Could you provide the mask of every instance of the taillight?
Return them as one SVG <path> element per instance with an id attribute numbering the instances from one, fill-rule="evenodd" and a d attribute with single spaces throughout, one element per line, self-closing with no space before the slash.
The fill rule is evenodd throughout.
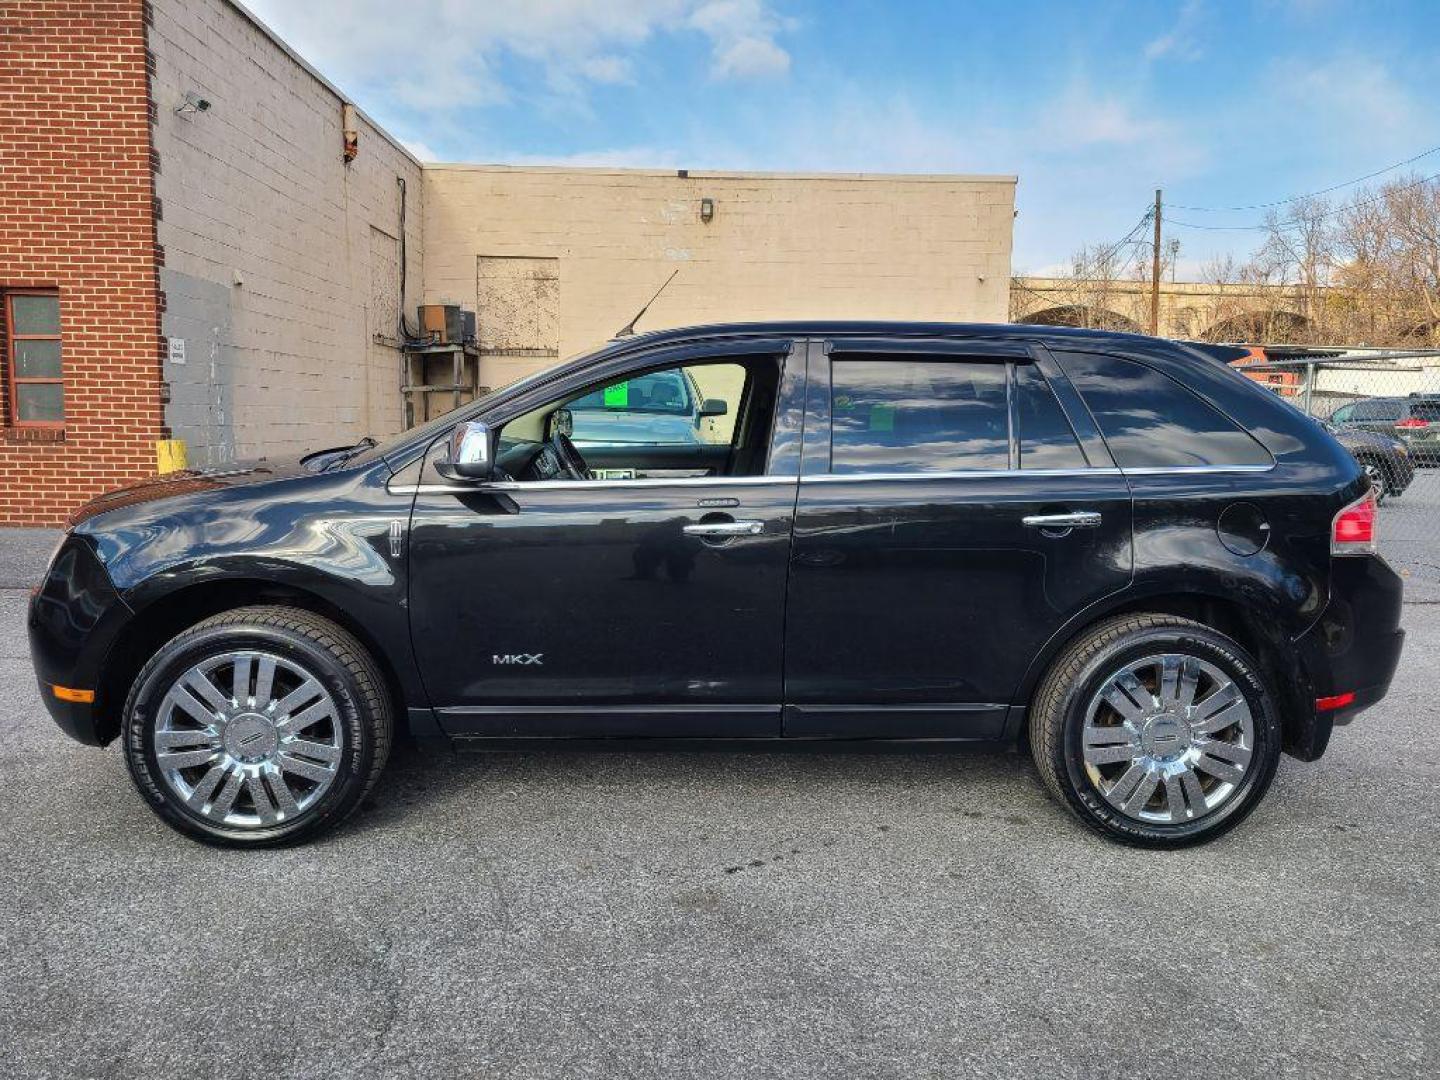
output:
<path id="1" fill-rule="evenodd" d="M 1418 418 L 1412 418 L 1403 420 L 1397 422 L 1394 426 L 1401 429 L 1424 429 L 1430 426 L 1429 422 Z"/>
<path id="2" fill-rule="evenodd" d="M 1372 488 L 1361 498 L 1341 509 L 1332 521 L 1331 555 L 1372 554 L 1376 552 L 1376 529 L 1377 503 L 1375 492 Z"/>

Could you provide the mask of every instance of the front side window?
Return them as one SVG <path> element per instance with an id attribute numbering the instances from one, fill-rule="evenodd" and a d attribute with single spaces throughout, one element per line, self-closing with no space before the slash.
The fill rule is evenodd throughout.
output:
<path id="1" fill-rule="evenodd" d="M 832 362 L 831 412 L 832 420 L 831 472 L 839 474 L 942 472 L 1009 467 L 1009 429 L 1005 363 L 898 357 L 837 359 Z"/>
<path id="2" fill-rule="evenodd" d="M 569 443 L 590 479 L 613 480 L 762 475 L 765 469 L 781 368 L 777 357 L 758 357 L 741 361 L 705 361 L 640 372 L 573 392 L 508 421 L 499 432 L 499 466 L 505 474 L 526 482 L 564 479 L 573 471 L 560 468 Z"/>
<path id="3" fill-rule="evenodd" d="M 1349 422 L 1352 418 L 1356 406 L 1345 406 L 1336 410 L 1331 416 L 1331 421 L 1335 423 L 1342 423 Z"/>
<path id="4" fill-rule="evenodd" d="M 5 361 L 9 377 L 10 419 L 17 426 L 60 427 L 64 420 L 64 387 L 62 377 L 59 297 L 56 293 L 14 292 L 5 296 Z"/>
<path id="5" fill-rule="evenodd" d="M 721 363 L 658 370 L 615 382 L 584 394 L 568 402 L 572 438 L 579 447 L 633 444 L 655 445 L 728 444 L 733 434 L 738 404 L 745 385 L 745 369 L 742 365 Z"/>
<path id="6" fill-rule="evenodd" d="M 1274 461 L 1262 445 L 1239 426 L 1181 384 L 1143 364 L 1107 355 L 1065 352 L 1057 353 L 1067 374 L 1089 408 L 1120 468 L 1271 465 Z"/>

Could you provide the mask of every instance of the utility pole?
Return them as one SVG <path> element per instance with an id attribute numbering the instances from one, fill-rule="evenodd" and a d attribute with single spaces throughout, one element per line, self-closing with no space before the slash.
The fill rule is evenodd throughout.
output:
<path id="1" fill-rule="evenodd" d="M 1151 336 L 1158 336 L 1159 324 L 1162 224 L 1162 191 L 1158 188 L 1155 193 L 1154 218 L 1154 234 L 1152 258 L 1152 267 L 1150 329 Z"/>

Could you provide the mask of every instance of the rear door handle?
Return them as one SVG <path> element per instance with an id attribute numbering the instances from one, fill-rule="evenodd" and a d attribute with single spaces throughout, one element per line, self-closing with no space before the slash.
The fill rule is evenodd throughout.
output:
<path id="1" fill-rule="evenodd" d="M 1079 511 L 1063 513 L 1030 515 L 1021 518 L 1025 526 L 1047 529 L 1096 528 L 1102 524 L 1102 514 L 1094 511 Z"/>
<path id="2" fill-rule="evenodd" d="M 725 537 L 757 535 L 763 531 L 764 523 L 758 520 L 736 520 L 734 521 L 717 521 L 683 525 L 683 532 L 687 535 L 703 537 Z"/>

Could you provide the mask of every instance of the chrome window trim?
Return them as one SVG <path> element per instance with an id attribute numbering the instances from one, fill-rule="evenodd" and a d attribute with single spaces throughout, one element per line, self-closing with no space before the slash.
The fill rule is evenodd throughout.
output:
<path id="1" fill-rule="evenodd" d="M 786 484 L 966 480 L 1027 477 L 1073 478 L 1103 476 L 1150 476 L 1266 473 L 1278 467 L 1273 464 L 1162 466 L 1128 468 L 1106 467 L 1066 469 L 1008 469 L 897 473 L 885 472 L 794 476 L 641 478 L 617 480 L 498 481 L 472 485 L 444 484 L 393 485 L 386 489 L 396 495 L 480 494 L 491 492 L 558 490 L 636 489 L 679 487 L 773 486 Z"/>
<path id="2" fill-rule="evenodd" d="M 736 486 L 770 486 L 794 484 L 800 479 L 797 475 L 784 476 L 640 478 L 609 480 L 500 481 L 482 482 L 472 485 L 448 484 L 424 484 L 391 486 L 388 490 L 393 494 L 483 494 L 488 492 L 542 490 L 588 490 L 605 489 Z"/>
<path id="3" fill-rule="evenodd" d="M 1197 474 L 1228 473 L 1260 473 L 1273 471 L 1278 466 L 1274 461 L 1264 464 L 1158 466 L 1125 468 L 1121 470 L 1124 474 L 1132 476 Z"/>
<path id="4" fill-rule="evenodd" d="M 837 474 L 833 473 L 808 475 L 801 478 L 801 483 L 839 483 L 848 482 L 940 480 L 1029 477 L 1115 476 L 1122 475 L 1121 469 L 1110 467 L 1058 470 L 1024 469 L 1001 469 L 931 472 L 891 473 L 887 472 Z"/>
<path id="5" fill-rule="evenodd" d="M 1269 472 L 1277 467 L 1273 464 L 1261 465 L 1206 465 L 1127 468 L 1103 467 L 1064 469 L 1006 469 L 894 473 L 884 472 L 841 474 L 814 474 L 801 477 L 801 483 L 840 483 L 852 481 L 899 481 L 1034 477 L 1137 476 L 1245 473 Z"/>

